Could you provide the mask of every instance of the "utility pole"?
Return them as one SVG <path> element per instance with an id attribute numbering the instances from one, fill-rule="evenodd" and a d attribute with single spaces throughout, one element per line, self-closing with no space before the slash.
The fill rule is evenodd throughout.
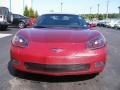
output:
<path id="1" fill-rule="evenodd" d="M 10 5 L 9 3 L 10 13 L 11 11 L 11 6 L 12 8 L 11 4 L 11 0 L 9 1 Z"/>
<path id="2" fill-rule="evenodd" d="M 109 0 L 107 0 L 107 9 L 106 16 L 106 20 L 108 18 L 108 14 L 109 6 Z"/>
<path id="3" fill-rule="evenodd" d="M 63 2 L 61 0 L 61 14 L 63 10 Z"/>

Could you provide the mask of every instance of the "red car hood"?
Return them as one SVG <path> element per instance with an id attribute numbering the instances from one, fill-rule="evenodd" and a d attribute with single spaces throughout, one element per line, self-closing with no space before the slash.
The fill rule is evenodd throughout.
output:
<path id="1" fill-rule="evenodd" d="M 99 34 L 98 31 L 94 30 L 84 29 L 72 29 L 66 28 L 68 29 L 64 28 L 65 29 L 61 28 L 33 28 L 29 29 L 23 29 L 20 33 L 24 34 L 25 37 L 27 34 L 27 38 L 28 36 L 30 40 L 34 42 L 49 42 L 53 43 L 52 42 L 56 43 L 60 42 L 64 43 L 63 42 L 77 43 L 89 41 L 90 39 L 98 35 Z"/>

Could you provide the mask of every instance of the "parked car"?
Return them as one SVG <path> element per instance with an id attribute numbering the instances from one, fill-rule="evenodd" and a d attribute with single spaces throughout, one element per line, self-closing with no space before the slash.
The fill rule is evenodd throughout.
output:
<path id="1" fill-rule="evenodd" d="M 90 21 L 89 23 L 92 27 L 96 27 L 97 26 L 96 22 Z"/>
<path id="2" fill-rule="evenodd" d="M 119 29 L 120 29 L 120 20 L 119 22 L 115 24 L 114 28 Z"/>
<path id="3" fill-rule="evenodd" d="M 105 26 L 107 27 L 114 28 L 115 24 L 117 24 L 120 20 L 120 19 L 111 19 L 110 22 Z"/>
<path id="4" fill-rule="evenodd" d="M 9 24 L 13 22 L 13 17 L 11 12 L 8 11 L 10 10 L 6 7 L 0 7 L 0 30 L 6 30 Z"/>
<path id="5" fill-rule="evenodd" d="M 13 38 L 11 44 L 10 54 L 11 58 L 11 63 L 14 69 L 14 72 L 22 71 L 27 72 L 40 74 L 51 75 L 59 76 L 70 75 L 79 75 L 90 74 L 94 74 L 102 72 L 105 66 L 106 60 L 106 41 L 104 36 L 97 30 L 90 30 L 85 21 L 83 18 L 77 15 L 69 14 L 45 14 L 40 17 L 37 20 L 33 28 L 29 28 L 23 29 L 16 33 L 16 34 Z"/>
<path id="6" fill-rule="evenodd" d="M 33 27 L 34 23 L 36 22 L 37 18 L 31 18 L 29 21 L 29 27 Z"/>
<path id="7" fill-rule="evenodd" d="M 107 20 L 102 20 L 97 23 L 97 26 L 103 27 L 107 27 L 108 23 L 109 25 L 110 19 L 105 19 Z"/>
<path id="8" fill-rule="evenodd" d="M 107 22 L 104 20 L 103 20 L 99 22 L 98 21 L 97 26 L 101 27 L 105 27 Z"/>
<path id="9" fill-rule="evenodd" d="M 92 28 L 98 26 L 97 25 L 95 21 L 86 20 L 87 25 L 91 28 L 92 26 Z M 93 30 L 94 29 L 92 29 L 92 30 Z"/>
<path id="10" fill-rule="evenodd" d="M 102 27 L 104 22 L 105 21 L 99 21 L 97 24 L 97 26 Z"/>
<path id="11" fill-rule="evenodd" d="M 21 15 L 17 14 L 13 14 L 13 21 L 11 25 L 13 26 L 17 26 L 19 28 L 24 28 L 28 26 L 29 22 L 30 17 L 29 19 L 28 17 Z"/>

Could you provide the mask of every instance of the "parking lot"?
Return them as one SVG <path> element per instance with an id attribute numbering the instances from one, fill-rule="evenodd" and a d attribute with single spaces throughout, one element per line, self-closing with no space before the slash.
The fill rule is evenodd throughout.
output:
<path id="1" fill-rule="evenodd" d="M 120 63 L 120 30 L 116 30 L 109 28 L 100 27 L 96 27 L 96 29 L 103 33 L 107 40 L 108 44 L 108 54 L 106 66 L 105 70 L 99 75 L 95 77 L 85 76 L 72 76 L 58 77 L 54 77 L 38 75 L 25 73 L 21 73 L 17 76 L 12 75 L 12 71 L 9 64 L 10 59 L 9 52 L 10 42 L 13 36 L 18 30 L 17 28 L 10 28 L 6 31 L 0 31 L 0 90 L 120 90 L 120 69 L 119 71 Z"/>

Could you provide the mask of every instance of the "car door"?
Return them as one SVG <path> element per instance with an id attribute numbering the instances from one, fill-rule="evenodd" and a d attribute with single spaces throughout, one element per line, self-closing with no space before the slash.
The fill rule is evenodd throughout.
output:
<path id="1" fill-rule="evenodd" d="M 27 19 L 25 16 L 19 15 L 21 21 L 25 22 Z"/>
<path id="2" fill-rule="evenodd" d="M 17 26 L 19 23 L 20 16 L 16 14 L 14 14 L 13 17 L 13 21 L 12 25 Z"/>

